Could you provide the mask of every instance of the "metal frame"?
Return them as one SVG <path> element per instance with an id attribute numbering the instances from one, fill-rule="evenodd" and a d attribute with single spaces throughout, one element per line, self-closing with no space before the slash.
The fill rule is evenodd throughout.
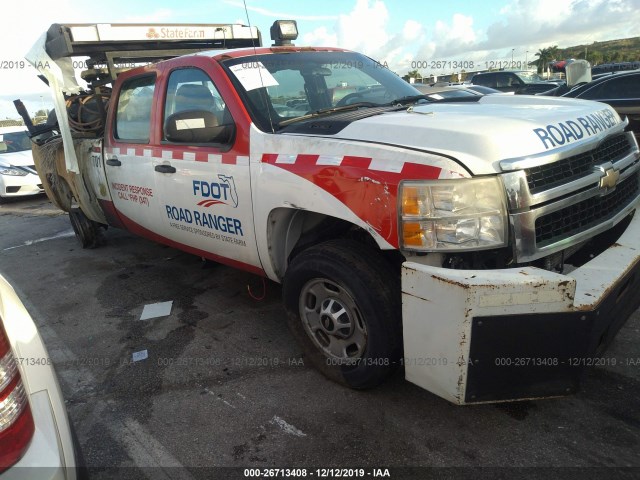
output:
<path id="1" fill-rule="evenodd" d="M 260 47 L 262 43 L 260 32 L 256 29 L 255 36 L 235 38 L 226 36 L 224 31 L 232 29 L 234 25 L 222 24 L 204 24 L 200 25 L 180 24 L 168 24 L 163 26 L 180 27 L 196 27 L 213 28 L 216 32 L 221 31 L 223 36 L 219 38 L 147 39 L 134 38 L 128 39 L 116 39 L 74 40 L 73 28 L 86 28 L 95 27 L 98 37 L 101 24 L 52 24 L 47 33 L 46 50 L 48 55 L 55 61 L 64 58 L 83 56 L 90 57 L 87 62 L 90 71 L 98 65 L 106 65 L 109 79 L 115 80 L 120 70 L 115 67 L 116 61 L 125 59 L 137 63 L 156 61 L 204 51 L 249 47 Z M 151 24 L 147 25 L 137 25 L 131 24 L 126 27 L 159 27 L 160 25 Z M 97 69 L 90 74 L 102 79 L 101 72 Z M 108 26 L 121 27 L 125 25 L 108 24 Z"/>

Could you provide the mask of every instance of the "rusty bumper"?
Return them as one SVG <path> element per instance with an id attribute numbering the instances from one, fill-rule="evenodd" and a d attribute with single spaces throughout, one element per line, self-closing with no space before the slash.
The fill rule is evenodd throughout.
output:
<path id="1" fill-rule="evenodd" d="M 530 267 L 501 270 L 470 271 L 445 269 L 407 262 L 403 266 L 402 289 L 403 293 L 404 363 L 406 379 L 456 404 L 463 404 L 543 398 L 570 394 L 578 390 L 585 368 L 598 363 L 594 359 L 600 355 L 628 318 L 640 305 L 640 215 L 636 215 L 615 244 L 581 267 L 565 275 Z"/>

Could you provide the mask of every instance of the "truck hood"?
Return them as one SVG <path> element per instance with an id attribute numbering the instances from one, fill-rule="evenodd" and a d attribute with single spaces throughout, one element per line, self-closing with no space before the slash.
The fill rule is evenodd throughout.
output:
<path id="1" fill-rule="evenodd" d="M 5 153 L 0 154 L 0 165 L 4 166 L 8 166 L 33 167 L 35 163 L 33 157 L 31 150 L 17 152 Z"/>
<path id="2" fill-rule="evenodd" d="M 489 174 L 500 172 L 499 161 L 535 155 L 607 136 L 613 132 L 623 130 L 625 125 L 617 114 L 610 106 L 597 102 L 581 100 L 526 96 L 488 95 L 473 103 L 437 103 L 410 108 L 405 111 L 385 113 L 355 121 L 331 137 L 342 139 L 385 144 L 438 153 L 455 159 L 474 175 Z"/>

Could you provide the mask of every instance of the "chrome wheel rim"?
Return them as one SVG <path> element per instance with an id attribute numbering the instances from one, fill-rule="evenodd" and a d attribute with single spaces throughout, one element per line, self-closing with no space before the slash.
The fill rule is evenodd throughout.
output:
<path id="1" fill-rule="evenodd" d="M 327 357 L 335 359 L 349 359 L 360 358 L 365 351 L 367 340 L 367 334 L 366 325 L 356 303 L 350 293 L 335 282 L 322 278 L 309 280 L 302 288 L 299 303 L 299 309 L 304 329 L 313 342 Z"/>

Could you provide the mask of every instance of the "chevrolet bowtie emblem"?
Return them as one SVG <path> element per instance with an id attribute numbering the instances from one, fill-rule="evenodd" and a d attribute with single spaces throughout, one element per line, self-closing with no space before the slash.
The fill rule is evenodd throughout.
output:
<path id="1" fill-rule="evenodd" d="M 599 185 L 600 189 L 611 189 L 615 187 L 617 183 L 620 176 L 620 172 L 613 168 L 609 168 L 604 171 L 604 175 L 600 178 Z"/>

